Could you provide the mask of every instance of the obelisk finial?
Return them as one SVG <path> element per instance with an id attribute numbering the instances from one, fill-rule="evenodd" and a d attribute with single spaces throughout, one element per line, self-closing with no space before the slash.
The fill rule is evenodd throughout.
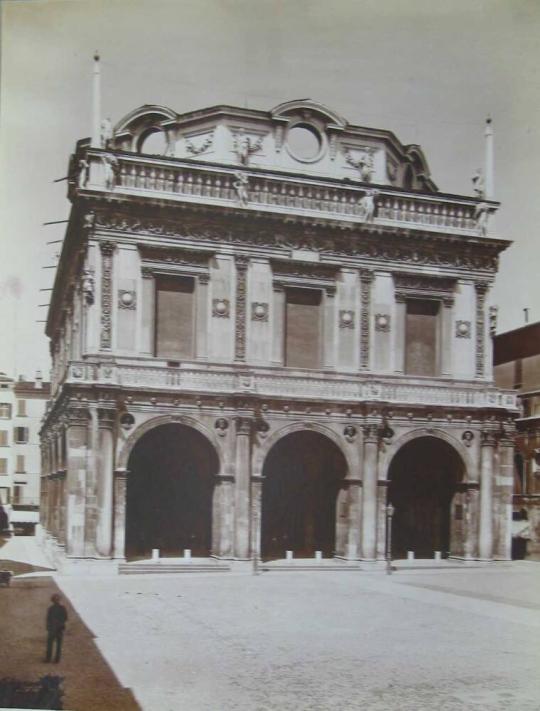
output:
<path id="1" fill-rule="evenodd" d="M 92 135 L 91 146 L 95 148 L 101 148 L 101 87 L 100 83 L 101 79 L 100 74 L 100 57 L 97 49 L 94 54 L 93 82 L 92 99 Z"/>
<path id="2" fill-rule="evenodd" d="M 492 119 L 488 116 L 486 120 L 485 135 L 485 185 L 484 189 L 486 199 L 494 199 L 494 157 L 493 130 Z"/>

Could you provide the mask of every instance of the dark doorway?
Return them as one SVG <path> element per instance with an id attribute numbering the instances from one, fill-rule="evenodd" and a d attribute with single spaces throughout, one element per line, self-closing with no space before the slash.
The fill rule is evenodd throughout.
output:
<path id="1" fill-rule="evenodd" d="M 195 429 L 179 424 L 168 424 L 157 427 L 146 434 L 138 441 L 130 455 L 128 467 L 126 526 L 126 557 L 132 558 L 149 556 L 153 548 L 158 548 L 161 555 L 179 557 L 185 549 L 191 549 L 193 556 L 209 556 L 211 547 L 212 503 L 214 481 L 219 469 L 218 457 L 211 443 Z"/>
<path id="2" fill-rule="evenodd" d="M 457 486 L 463 477 L 463 463 L 456 451 L 447 443 L 437 438 L 428 436 L 416 439 L 404 445 L 393 458 L 390 466 L 388 500 L 395 508 L 392 525 L 392 557 L 397 559 L 406 557 L 408 551 L 413 551 L 416 558 L 433 558 L 435 551 L 440 551 L 443 557 L 447 557 L 450 552 L 451 503 L 457 490 Z"/>
<path id="3" fill-rule="evenodd" d="M 345 459 L 336 445 L 326 437 L 316 432 L 303 431 L 288 435 L 276 443 L 267 456 L 263 471 L 264 478 L 262 500 L 261 552 L 264 559 L 284 558 L 286 550 L 292 550 L 295 557 L 313 557 L 316 550 L 327 556 L 332 556 L 335 550 L 336 530 L 336 500 L 347 470 Z"/>

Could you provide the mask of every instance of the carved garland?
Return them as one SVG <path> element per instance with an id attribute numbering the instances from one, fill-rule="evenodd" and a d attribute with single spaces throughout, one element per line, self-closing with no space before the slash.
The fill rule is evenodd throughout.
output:
<path id="1" fill-rule="evenodd" d="M 101 242 L 100 247 L 102 258 L 101 293 L 101 335 L 100 342 L 102 350 L 110 350 L 112 346 L 112 279 L 113 253 L 115 249 L 115 244 L 111 242 Z"/>
<path id="2" fill-rule="evenodd" d="M 240 362 L 245 361 L 246 329 L 246 281 L 249 258 L 245 256 L 236 256 L 235 259 L 237 279 L 236 280 L 236 311 L 235 334 L 235 361 Z"/>
<path id="3" fill-rule="evenodd" d="M 360 326 L 360 365 L 362 369 L 369 369 L 369 333 L 370 311 L 371 284 L 373 280 L 373 272 L 366 270 L 360 270 L 361 286 L 361 303 Z"/>
<path id="4" fill-rule="evenodd" d="M 476 298 L 476 346 L 475 350 L 476 358 L 476 377 L 484 377 L 485 342 L 485 297 L 489 286 L 487 282 L 475 282 Z"/>

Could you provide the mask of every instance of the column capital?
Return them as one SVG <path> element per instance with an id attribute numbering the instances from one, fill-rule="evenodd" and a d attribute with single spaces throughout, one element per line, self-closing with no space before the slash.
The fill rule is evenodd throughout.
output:
<path id="1" fill-rule="evenodd" d="M 482 447 L 495 447 L 497 440 L 496 432 L 492 430 L 483 430 L 480 434 L 480 441 Z"/>
<path id="2" fill-rule="evenodd" d="M 65 412 L 66 423 L 69 427 L 78 426 L 88 426 L 89 422 L 89 411 L 87 407 L 81 404 L 82 405 L 70 405 Z"/>
<path id="3" fill-rule="evenodd" d="M 245 435 L 250 436 L 253 426 L 253 419 L 246 417 L 240 417 L 240 416 L 235 419 L 236 429 L 236 435 Z"/>
<path id="4" fill-rule="evenodd" d="M 100 249 L 103 255 L 108 255 L 108 256 L 112 255 L 116 248 L 116 244 L 114 242 L 108 241 L 101 241 L 99 244 Z"/>
<path id="5" fill-rule="evenodd" d="M 362 426 L 364 437 L 364 443 L 377 443 L 379 439 L 379 423 L 367 423 Z"/>
<path id="6" fill-rule="evenodd" d="M 97 407 L 99 428 L 112 428 L 114 425 L 116 417 L 116 410 L 112 408 L 108 407 Z"/>

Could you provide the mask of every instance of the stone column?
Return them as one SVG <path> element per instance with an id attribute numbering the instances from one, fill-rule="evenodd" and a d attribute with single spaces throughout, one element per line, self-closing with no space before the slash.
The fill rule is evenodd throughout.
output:
<path id="1" fill-rule="evenodd" d="M 245 417 L 238 417 L 236 421 L 236 445 L 235 468 L 235 556 L 240 559 L 248 559 L 250 552 L 250 540 L 249 536 L 250 512 L 249 492 L 250 484 L 250 444 L 252 423 L 250 419 Z"/>
<path id="2" fill-rule="evenodd" d="M 261 539 L 262 517 L 262 491 L 264 479 L 262 476 L 251 476 L 251 529 L 252 533 L 251 548 L 251 554 L 252 558 L 261 559 Z"/>
<path id="3" fill-rule="evenodd" d="M 497 543 L 495 553 L 498 559 L 511 560 L 512 556 L 511 552 L 512 534 L 512 506 L 513 484 L 514 460 L 514 439 L 506 433 L 499 441 L 499 471 L 497 491 L 497 496 L 499 500 L 499 519 Z"/>
<path id="4" fill-rule="evenodd" d="M 361 556 L 363 560 L 376 560 L 377 498 L 377 477 L 378 441 L 377 425 L 372 424 L 364 426 L 364 447 L 363 470 L 362 523 Z"/>
<path id="5" fill-rule="evenodd" d="M 98 408 L 98 431 L 99 451 L 97 461 L 97 506 L 96 537 L 96 548 L 99 555 L 105 557 L 110 557 L 113 553 L 113 482 L 114 460 L 114 439 L 115 411 L 108 408 Z"/>
<path id="6" fill-rule="evenodd" d="M 452 371 L 452 354 L 453 350 L 452 343 L 453 334 L 452 329 L 452 310 L 454 303 L 454 299 L 446 296 L 443 300 L 441 331 L 441 341 L 440 348 L 441 356 L 440 361 L 441 375 L 446 376 L 451 375 Z"/>
<path id="7" fill-rule="evenodd" d="M 89 423 L 88 412 L 85 408 L 72 406 L 68 410 L 67 472 L 65 486 L 65 493 L 62 497 L 66 502 L 65 533 L 66 552 L 68 556 L 81 557 L 85 555 L 85 529 L 86 479 L 88 428 Z"/>
<path id="8" fill-rule="evenodd" d="M 113 504 L 114 508 L 113 512 L 114 516 L 113 523 L 113 557 L 116 559 L 125 559 L 125 533 L 126 511 L 126 488 L 128 471 L 125 469 L 118 469 L 114 471 L 114 497 Z"/>
<path id="9" fill-rule="evenodd" d="M 213 498 L 212 539 L 212 555 L 221 558 L 229 558 L 233 557 L 234 528 L 234 518 L 233 514 L 234 508 L 234 476 L 221 476 L 216 477 Z"/>
<path id="10" fill-rule="evenodd" d="M 483 560 L 491 560 L 493 556 L 493 466 L 494 448 L 496 443 L 494 433 L 490 431 L 483 431 L 481 437 L 480 501 L 479 522 L 479 558 Z"/>
<path id="11" fill-rule="evenodd" d="M 361 518 L 362 492 L 362 483 L 360 479 L 351 479 L 345 479 L 348 496 L 347 525 L 347 538 L 345 554 L 346 559 L 351 560 L 357 560 L 359 556 L 360 528 Z"/>

